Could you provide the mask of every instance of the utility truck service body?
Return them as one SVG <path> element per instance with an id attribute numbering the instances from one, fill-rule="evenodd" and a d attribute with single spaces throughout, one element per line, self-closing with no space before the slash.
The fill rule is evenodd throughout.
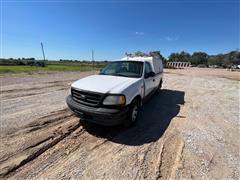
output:
<path id="1" fill-rule="evenodd" d="M 98 75 L 94 75 L 83 78 L 75 82 L 71 86 L 71 94 L 67 98 L 67 103 L 70 109 L 78 115 L 82 118 L 80 119 L 102 125 L 113 125 L 124 124 L 129 126 L 137 120 L 139 109 L 142 104 L 144 99 L 154 93 L 158 93 L 162 87 L 163 69 L 162 60 L 154 57 L 125 57 L 120 60 L 109 63 Z"/>

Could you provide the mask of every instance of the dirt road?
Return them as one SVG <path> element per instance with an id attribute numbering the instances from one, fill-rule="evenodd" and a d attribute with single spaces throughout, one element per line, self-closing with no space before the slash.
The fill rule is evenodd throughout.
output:
<path id="1" fill-rule="evenodd" d="M 222 179 L 240 179 L 240 156 L 239 101 L 240 85 L 238 79 L 239 73 L 226 80 L 226 74 L 222 75 L 207 73 L 200 70 L 195 71 L 191 69 L 191 71 L 167 70 L 164 79 L 163 90 L 159 96 L 154 96 L 143 106 L 138 123 L 134 127 L 127 129 L 120 126 L 112 128 L 99 126 L 87 123 L 82 124 L 76 116 L 69 111 L 64 101 L 69 91 L 69 86 L 73 81 L 91 73 L 79 73 L 75 72 L 57 73 L 5 75 L 1 76 L 1 122 L 0 171 L 0 178 L 19 179 L 31 178 L 90 179 L 174 179 L 178 178 L 191 179 L 207 178 Z"/>

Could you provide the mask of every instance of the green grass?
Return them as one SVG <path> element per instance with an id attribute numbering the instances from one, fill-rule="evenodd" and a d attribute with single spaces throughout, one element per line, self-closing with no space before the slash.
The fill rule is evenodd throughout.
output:
<path id="1" fill-rule="evenodd" d="M 0 73 L 12 73 L 29 72 L 48 71 L 84 71 L 89 71 L 93 70 L 93 69 L 92 65 L 88 64 L 50 64 L 46 67 L 42 67 L 28 66 L 0 66 Z M 98 70 L 102 67 L 96 66 L 98 67 L 94 67 L 94 70 Z"/>

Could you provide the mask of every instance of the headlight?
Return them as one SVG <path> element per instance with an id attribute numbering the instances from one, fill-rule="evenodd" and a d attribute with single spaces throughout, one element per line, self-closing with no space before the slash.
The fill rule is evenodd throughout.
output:
<path id="1" fill-rule="evenodd" d="M 126 101 L 126 99 L 124 95 L 110 95 L 106 97 L 103 102 L 104 105 L 125 105 Z"/>

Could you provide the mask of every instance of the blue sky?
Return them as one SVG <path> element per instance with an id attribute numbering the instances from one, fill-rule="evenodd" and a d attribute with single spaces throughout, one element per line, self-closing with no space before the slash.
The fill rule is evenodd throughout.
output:
<path id="1" fill-rule="evenodd" d="M 2 57 L 34 57 L 38 59 L 42 58 L 40 42 L 44 43 L 45 51 L 47 59 L 91 59 L 91 50 L 94 49 L 95 53 L 95 59 L 114 59 L 121 58 L 127 52 L 160 50 L 163 55 L 167 57 L 173 52 L 186 51 L 190 53 L 197 51 L 204 51 L 210 54 L 224 53 L 239 48 L 239 0 L 167 0 L 141 0 L 133 0 L 129 1 L 125 0 L 98 0 L 50 1 L 24 1 L 20 0 L 16 1 L 4 0 L 1 3 L 2 26 L 1 27 L 2 33 L 1 37 L 2 43 Z"/>

